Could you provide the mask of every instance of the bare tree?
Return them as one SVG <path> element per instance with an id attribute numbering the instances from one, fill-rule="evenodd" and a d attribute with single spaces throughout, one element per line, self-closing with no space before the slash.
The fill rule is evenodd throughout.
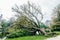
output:
<path id="1" fill-rule="evenodd" d="M 33 28 L 40 31 L 44 34 L 45 34 L 47 33 L 43 30 L 41 30 L 40 25 L 40 23 L 42 19 L 43 19 L 43 14 L 42 14 L 40 6 L 36 6 L 32 4 L 28 1 L 28 4 L 24 4 L 20 6 L 14 5 L 16 6 L 12 8 L 13 10 L 14 11 L 19 14 L 17 15 L 20 16 L 22 15 L 27 17 L 31 22 L 35 23 L 36 27 Z M 36 16 L 40 15 L 40 18 L 39 18 Z M 41 19 L 40 21 L 39 19 L 40 19 Z"/>

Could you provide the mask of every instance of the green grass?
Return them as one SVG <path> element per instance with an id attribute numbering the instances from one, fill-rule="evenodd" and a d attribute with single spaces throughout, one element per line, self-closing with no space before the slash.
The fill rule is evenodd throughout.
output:
<path id="1" fill-rule="evenodd" d="M 60 35 L 60 31 L 55 31 L 55 33 L 58 33 L 56 34 Z"/>
<path id="2" fill-rule="evenodd" d="M 24 36 L 26 37 L 22 37 L 14 38 L 9 38 L 11 39 L 7 38 L 6 40 L 43 40 L 47 38 L 48 37 L 42 36 Z"/>

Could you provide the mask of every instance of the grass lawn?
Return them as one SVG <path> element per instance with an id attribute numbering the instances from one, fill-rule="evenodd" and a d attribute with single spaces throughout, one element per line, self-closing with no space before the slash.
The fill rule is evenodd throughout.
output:
<path id="1" fill-rule="evenodd" d="M 10 38 L 5 39 L 7 40 L 43 40 L 47 38 L 48 37 L 42 36 L 25 36 L 25 37 L 13 38 L 8 39 Z"/>
<path id="2" fill-rule="evenodd" d="M 60 35 L 60 31 L 56 31 L 54 32 Z"/>

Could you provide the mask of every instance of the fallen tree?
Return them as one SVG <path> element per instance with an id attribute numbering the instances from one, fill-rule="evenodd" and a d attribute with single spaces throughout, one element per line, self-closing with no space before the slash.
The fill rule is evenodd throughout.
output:
<path id="1" fill-rule="evenodd" d="M 17 13 L 19 14 L 15 15 L 19 17 L 17 18 L 18 20 L 21 16 L 25 16 L 25 18 L 26 18 L 33 24 L 34 24 L 35 27 L 31 27 L 34 29 L 39 31 L 45 35 L 46 35 L 45 29 L 44 31 L 40 26 L 40 23 L 43 18 L 43 14 L 42 14 L 40 6 L 38 6 L 34 5 L 29 2 L 27 3 L 29 4 L 25 4 L 20 6 L 15 5 L 15 7 L 11 7 L 13 8 L 11 9 Z M 40 18 L 37 17 L 39 14 Z M 27 28 L 29 28 L 28 26 Z M 39 19 L 40 19 L 40 20 L 39 21 Z M 25 27 L 25 26 L 24 25 L 24 27 Z"/>

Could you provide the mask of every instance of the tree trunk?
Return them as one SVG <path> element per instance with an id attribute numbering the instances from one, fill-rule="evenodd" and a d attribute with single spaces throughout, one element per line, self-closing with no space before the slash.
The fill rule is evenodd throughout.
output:
<path id="1" fill-rule="evenodd" d="M 42 34 L 47 35 L 47 33 L 46 33 L 44 28 L 40 28 L 34 27 L 35 30 L 39 30 Z"/>

